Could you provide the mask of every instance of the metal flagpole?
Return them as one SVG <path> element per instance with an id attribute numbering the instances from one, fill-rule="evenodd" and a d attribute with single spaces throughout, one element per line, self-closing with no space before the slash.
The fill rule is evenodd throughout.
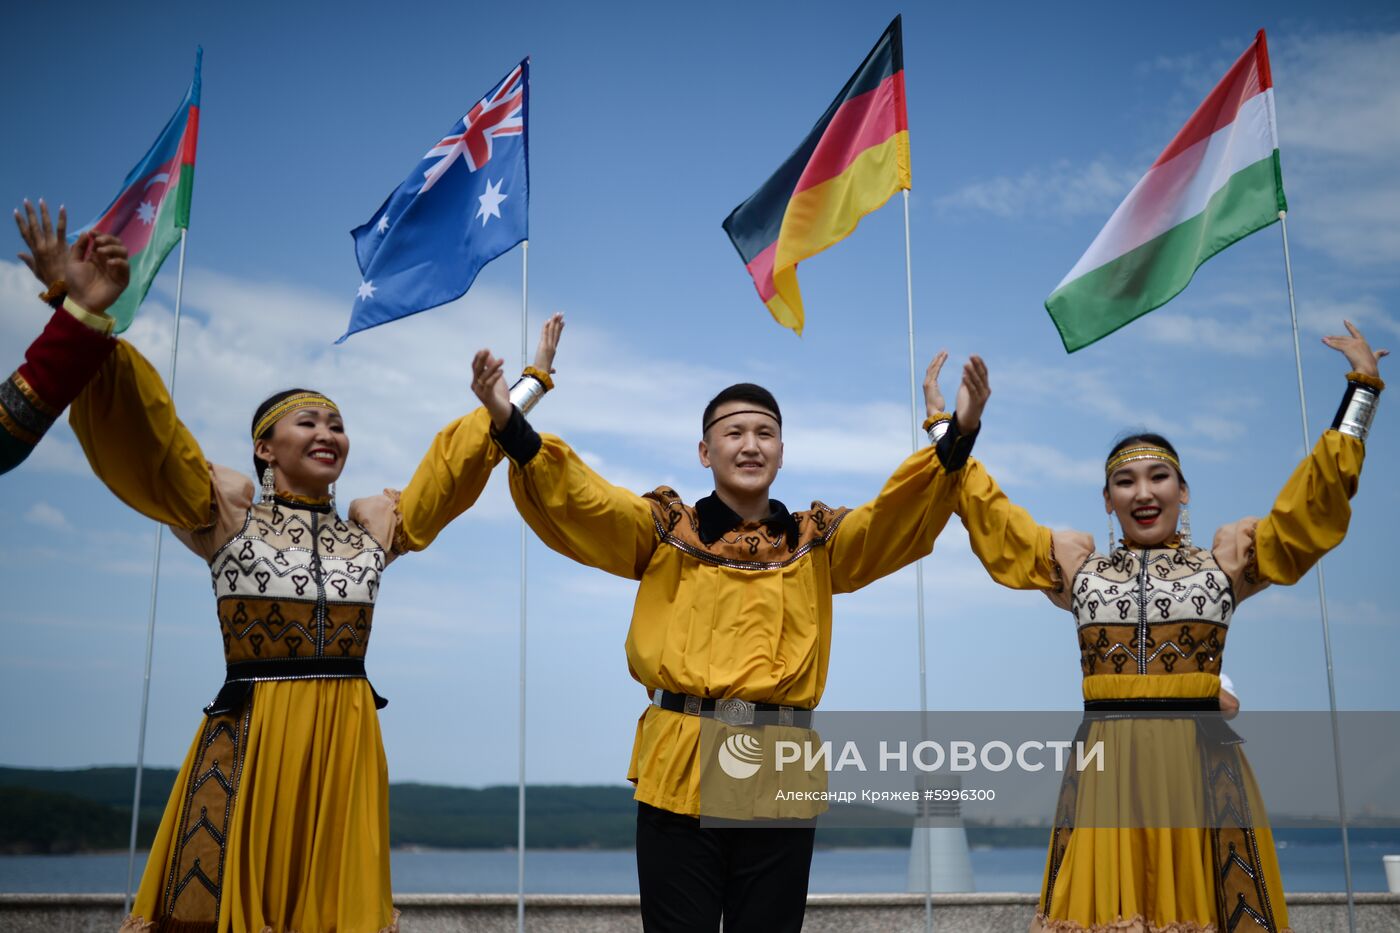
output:
<path id="1" fill-rule="evenodd" d="M 527 546 L 526 525 L 522 517 L 520 527 L 520 613 L 518 726 L 518 786 L 517 867 L 518 879 L 517 914 L 517 932 L 525 932 L 526 777 L 526 702 Z M 522 367 L 529 365 L 528 344 L 528 239 L 522 242 L 522 296 L 521 341 Z"/>
<path id="2" fill-rule="evenodd" d="M 1351 867 L 1347 818 L 1344 789 L 1339 721 L 1336 697 L 1334 666 L 1327 606 L 1323 561 L 1319 559 L 1316 566 L 1320 610 L 1327 678 L 1340 824 L 1342 843 L 1349 929 L 1352 933 L 1356 932 L 1355 895 Z M 1305 396 L 1300 344 L 1286 222 L 1286 210 L 1279 213 L 1298 382 L 1304 454 L 1311 447 Z"/>
<path id="3" fill-rule="evenodd" d="M 909 190 L 905 188 L 903 195 L 905 241 L 908 342 L 911 402 L 911 443 L 913 451 L 919 450 L 920 420 L 918 416 L 918 378 L 915 353 L 912 289 L 912 259 L 911 252 Z M 923 738 L 927 738 L 928 693 L 927 686 L 925 614 L 923 560 L 919 559 L 915 564 L 918 640 L 918 657 L 921 723 Z M 932 833 L 925 833 L 925 932 L 932 931 Z M 923 812 L 925 805 L 921 800 L 917 812 Z"/>
<path id="4" fill-rule="evenodd" d="M 129 841 L 128 866 L 123 911 L 123 917 L 130 914 L 133 895 L 136 850 L 144 761 L 144 753 L 148 716 L 149 697 L 158 596 L 159 572 L 164 526 L 156 522 L 142 695 Z M 174 324 L 168 383 L 170 395 L 174 397 L 185 262 L 187 229 L 182 227 L 175 304 Z"/>

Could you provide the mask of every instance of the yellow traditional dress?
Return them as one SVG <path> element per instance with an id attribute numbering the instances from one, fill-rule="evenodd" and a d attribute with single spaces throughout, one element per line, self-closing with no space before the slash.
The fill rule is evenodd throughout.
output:
<path id="1" fill-rule="evenodd" d="M 474 504 L 498 458 L 484 409 L 463 417 L 440 432 L 401 498 L 392 492 L 353 503 L 347 521 L 326 504 L 284 497 L 254 504 L 252 484 L 237 471 L 206 463 L 197 443 L 180 421 L 156 371 L 129 344 L 119 341 L 114 353 L 72 406 L 71 423 L 96 473 L 122 500 L 146 515 L 171 526 L 178 538 L 209 563 L 229 679 L 208 709 L 181 768 L 151 849 L 132 913 L 120 929 L 136 933 L 373 933 L 398 930 L 390 884 L 387 771 L 376 709 L 382 702 L 363 675 L 380 575 L 399 553 L 424 548 L 450 520 Z"/>
<path id="2" fill-rule="evenodd" d="M 1329 430 L 1292 474 L 1267 518 L 1242 520 L 1219 530 L 1211 550 L 1171 542 L 1155 548 L 1120 546 L 1107 555 L 1093 550 L 1091 536 L 1043 527 L 1011 502 L 978 462 L 966 466 L 958 508 L 975 552 L 996 581 L 1013 588 L 1042 590 L 1057 605 L 1073 613 L 1080 643 L 1085 707 L 1140 709 L 1161 700 L 1164 707 L 1205 708 L 1218 698 L 1222 656 L 1237 604 L 1272 583 L 1293 584 L 1345 535 L 1364 454 L 1361 440 Z M 1087 722 L 1081 734 L 1090 743 L 1102 739 L 1118 767 L 1111 787 L 1091 770 L 1067 776 L 1061 791 L 1033 933 L 1201 933 L 1245 929 L 1282 933 L 1289 928 L 1275 849 L 1259 791 L 1238 744 L 1204 739 L 1202 726 L 1191 718 Z M 1206 814 L 1200 827 L 1182 823 L 1182 814 Z"/>

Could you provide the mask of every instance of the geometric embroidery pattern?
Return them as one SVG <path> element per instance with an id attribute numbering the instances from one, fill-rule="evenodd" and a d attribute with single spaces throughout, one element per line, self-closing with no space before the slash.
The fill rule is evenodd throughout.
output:
<path id="1" fill-rule="evenodd" d="M 781 568 L 797 561 L 816 545 L 824 543 L 835 531 L 849 509 L 832 507 L 814 501 L 810 510 L 790 513 L 797 523 L 799 535 L 795 546 L 790 547 L 785 534 L 762 525 L 752 529 L 737 529 L 708 544 L 699 537 L 699 520 L 694 507 L 685 504 L 675 490 L 669 487 L 660 487 L 643 496 L 651 507 L 658 539 L 702 561 L 740 570 L 769 570 Z"/>
<path id="2" fill-rule="evenodd" d="M 372 626 L 373 609 L 386 559 L 382 549 L 362 527 L 333 515 L 274 503 L 254 504 L 242 529 L 210 558 L 210 571 L 227 662 L 317 657 L 364 657 Z"/>
<path id="3" fill-rule="evenodd" d="M 180 821 L 167 876 L 158 930 L 213 931 L 217 929 L 229 830 L 243 767 L 247 730 L 252 708 L 251 698 L 240 712 L 206 718 L 183 797 Z"/>
<path id="4" fill-rule="evenodd" d="M 1191 547 L 1135 551 L 1119 548 L 1109 557 L 1094 553 L 1074 577 L 1070 608 L 1078 628 L 1083 675 L 1110 673 L 1166 674 L 1193 672 L 1219 673 L 1228 627 L 1236 601 L 1228 577 L 1208 550 Z"/>

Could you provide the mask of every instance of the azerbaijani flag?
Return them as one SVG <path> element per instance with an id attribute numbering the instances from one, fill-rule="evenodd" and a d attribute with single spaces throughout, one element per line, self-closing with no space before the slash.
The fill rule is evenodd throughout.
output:
<path id="1" fill-rule="evenodd" d="M 1092 245 L 1045 302 L 1069 353 L 1083 348 L 1171 300 L 1189 284 L 1197 268 L 1227 246 L 1276 221 L 1287 207 L 1282 184 L 1271 74 L 1264 30 L 1260 32 L 1113 214 Z"/>
<path id="2" fill-rule="evenodd" d="M 188 227 L 193 186 L 200 103 L 202 47 L 197 49 L 194 77 L 184 98 L 153 146 L 125 178 L 122 190 L 102 213 L 80 233 L 90 230 L 117 235 L 124 242 L 130 257 L 130 285 L 107 312 L 116 319 L 115 333 L 126 331 L 168 253 L 180 239 L 180 231 Z"/>
<path id="3" fill-rule="evenodd" d="M 801 144 L 760 188 L 730 213 L 723 226 L 743 260 L 760 295 L 775 320 L 801 335 L 805 311 L 796 275 L 797 264 L 839 242 L 855 230 L 861 218 L 882 206 L 896 191 L 911 187 L 910 157 L 903 67 L 901 18 L 897 16 Z"/>

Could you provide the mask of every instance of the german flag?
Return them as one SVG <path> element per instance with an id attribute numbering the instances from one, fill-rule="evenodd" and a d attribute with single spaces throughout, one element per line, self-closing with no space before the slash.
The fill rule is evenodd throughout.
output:
<path id="1" fill-rule="evenodd" d="M 777 322 L 802 334 L 805 312 L 796 275 L 797 264 L 842 240 L 855 230 L 861 218 L 882 206 L 897 191 L 912 186 L 903 67 L 901 19 L 897 16 L 798 148 L 756 192 L 732 211 L 723 226 L 751 275 L 762 300 Z"/>

